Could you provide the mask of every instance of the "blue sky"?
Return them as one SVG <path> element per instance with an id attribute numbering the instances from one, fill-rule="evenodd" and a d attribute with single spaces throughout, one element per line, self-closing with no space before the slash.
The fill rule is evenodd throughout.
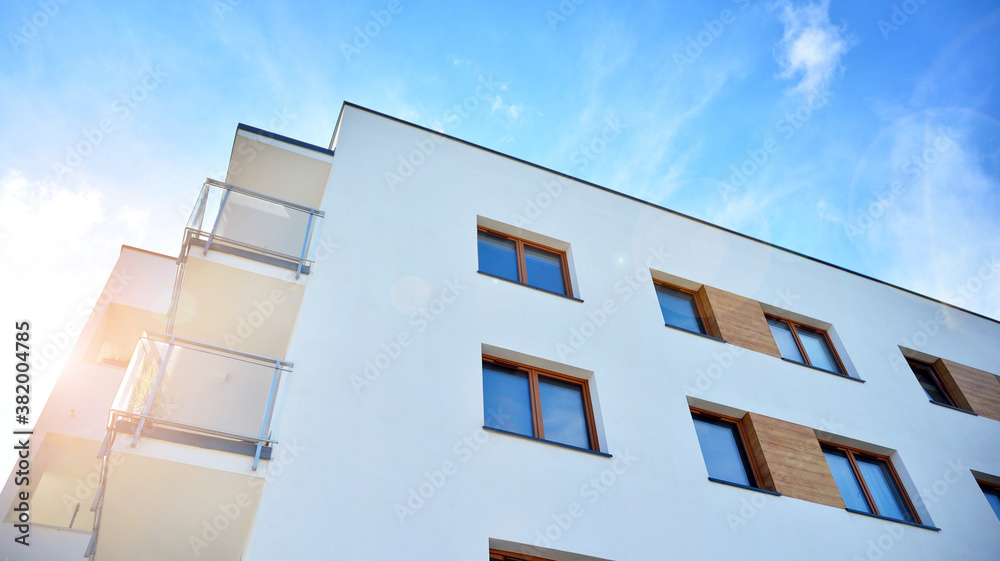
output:
<path id="1" fill-rule="evenodd" d="M 237 123 L 242 122 L 323 146 L 329 143 L 341 103 L 348 100 L 647 200 L 1000 319 L 1000 2 L 927 0 L 848 2 L 722 0 L 684 3 L 575 1 L 470 3 L 448 8 L 408 0 L 344 3 L 189 0 L 155 4 L 41 0 L 0 4 L 0 129 L 0 274 L 7 317 L 32 319 L 39 343 L 60 348 L 51 365 L 36 368 L 40 388 L 53 381 L 68 346 L 59 344 L 70 322 L 82 322 L 124 243 L 176 255 L 190 205 L 206 177 L 223 179 Z"/>

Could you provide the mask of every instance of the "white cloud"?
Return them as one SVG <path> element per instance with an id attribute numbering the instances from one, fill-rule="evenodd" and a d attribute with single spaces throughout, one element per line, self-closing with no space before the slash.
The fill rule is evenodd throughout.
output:
<path id="1" fill-rule="evenodd" d="M 922 293 L 1000 319 L 1000 228 L 995 219 L 1000 204 L 1000 183 L 980 168 L 981 158 L 967 143 L 967 134 L 960 129 L 936 128 L 925 129 L 918 125 L 900 127 L 896 134 L 894 149 L 890 159 L 896 172 L 893 178 L 903 185 L 896 205 L 885 213 L 884 241 L 893 253 L 886 260 L 885 279 Z"/>
<path id="2" fill-rule="evenodd" d="M 778 4 L 782 10 L 778 17 L 784 25 L 784 34 L 777 47 L 776 57 L 782 69 L 780 76 L 786 79 L 800 77 L 798 83 L 792 88 L 793 92 L 806 94 L 824 90 L 835 75 L 842 70 L 841 59 L 856 43 L 856 39 L 845 35 L 846 28 L 832 24 L 829 19 L 829 0 L 808 4 L 797 8 L 786 0 Z"/>
<path id="3" fill-rule="evenodd" d="M 89 313 L 93 298 L 100 293 L 124 239 L 143 240 L 151 213 L 117 205 L 99 190 L 84 183 L 73 189 L 45 181 L 31 181 L 20 170 L 8 169 L 0 179 L 0 292 L 11 315 L 32 321 L 34 334 L 40 344 L 64 340 L 67 334 L 73 339 Z M 58 354 L 52 357 L 45 368 L 37 368 L 37 372 L 53 381 L 72 346 L 60 344 Z"/>

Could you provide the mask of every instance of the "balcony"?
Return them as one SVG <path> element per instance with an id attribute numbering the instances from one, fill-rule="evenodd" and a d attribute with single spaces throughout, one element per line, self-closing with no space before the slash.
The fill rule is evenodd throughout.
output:
<path id="1" fill-rule="evenodd" d="M 93 535 L 85 556 L 95 560 L 135 558 L 159 559 L 198 558 L 238 561 L 241 557 L 259 502 L 263 470 L 257 471 L 261 460 L 269 460 L 272 447 L 271 422 L 282 375 L 291 371 L 291 363 L 169 335 L 145 332 L 138 342 L 110 412 L 108 433 L 99 453 L 103 460 L 100 485 L 90 509 L 95 512 Z M 217 526 L 224 523 L 229 529 L 224 532 Z"/>
<path id="2" fill-rule="evenodd" d="M 233 254 L 293 270 L 297 278 L 302 274 L 308 274 L 315 259 L 318 236 L 324 213 L 312 208 L 211 179 L 207 179 L 196 201 L 184 234 L 184 245 L 200 247 L 204 256 L 211 250 Z"/>
<path id="3" fill-rule="evenodd" d="M 276 395 L 282 374 L 290 372 L 292 364 L 285 361 L 232 350 L 174 336 L 145 332 L 139 340 L 111 410 L 111 427 L 114 433 L 132 433 L 132 449 L 143 436 L 253 456 L 253 467 L 255 471 L 261 458 L 268 459 L 271 444 L 270 427 Z"/>

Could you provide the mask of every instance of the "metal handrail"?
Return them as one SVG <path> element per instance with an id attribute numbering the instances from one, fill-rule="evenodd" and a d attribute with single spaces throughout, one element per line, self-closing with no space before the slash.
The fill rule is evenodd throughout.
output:
<path id="1" fill-rule="evenodd" d="M 294 363 L 248 352 L 229 349 L 205 342 L 164 333 L 145 331 L 139 339 L 136 348 L 143 347 L 145 351 L 142 356 L 149 356 L 158 362 L 156 376 L 149 395 L 145 397 L 141 413 L 127 411 L 114 407 L 110 409 L 110 417 L 127 418 L 137 421 L 132 443 L 133 448 L 137 445 L 147 421 L 160 425 L 170 426 L 213 436 L 255 443 L 256 447 L 252 469 L 256 472 L 263 447 L 278 442 L 270 437 L 270 426 L 273 416 L 277 392 L 282 373 L 290 373 Z M 187 348 L 202 353 L 259 366 L 272 366 L 273 370 L 271 383 L 259 430 L 257 435 L 242 434 L 161 418 L 151 414 L 152 407 L 172 353 L 175 347 Z M 151 350 L 144 347 L 149 342 L 166 344 L 167 348 L 162 358 Z M 135 376 L 129 375 L 122 382 L 119 392 L 125 392 L 128 386 L 136 383 Z M 110 445 L 107 437 L 101 448 L 101 453 L 106 453 Z M 140 355 L 136 351 L 132 360 L 137 360 Z M 132 371 L 134 365 L 130 364 L 128 372 Z M 109 430 L 113 430 L 113 419 Z"/>
<path id="2" fill-rule="evenodd" d="M 176 345 L 189 348 L 194 348 L 220 356 L 231 358 L 235 355 L 244 358 L 251 359 L 246 362 L 256 361 L 260 365 L 281 364 L 289 367 L 282 370 L 289 371 L 295 364 L 285 360 L 223 347 L 210 343 L 160 332 L 146 330 L 139 339 L 149 339 L 168 343 L 172 339 Z"/>
<path id="3" fill-rule="evenodd" d="M 153 422 L 157 425 L 170 426 L 175 428 L 184 429 L 199 433 L 237 441 L 256 443 L 260 442 L 268 445 L 277 444 L 278 440 L 267 437 L 262 437 L 219 430 L 201 426 L 164 419 L 154 416 L 140 413 L 136 413 L 112 408 L 109 412 L 118 419 L 127 418 L 131 420 L 148 420 Z"/>
<path id="4" fill-rule="evenodd" d="M 199 194 L 198 199 L 185 231 L 184 243 L 185 247 L 194 239 L 202 239 L 206 234 L 201 255 L 207 255 L 213 244 L 218 241 L 254 252 L 289 261 L 295 265 L 296 279 L 300 277 L 306 265 L 312 263 L 306 256 L 314 236 L 315 218 L 325 218 L 325 213 L 317 209 L 288 201 L 225 182 L 207 178 Z M 235 192 L 241 195 L 308 215 L 302 247 L 298 255 L 269 249 L 223 236 L 219 234 L 221 224 L 225 222 L 226 205 L 230 198 L 230 194 Z M 225 190 L 209 231 L 203 228 L 207 202 L 211 194 L 211 187 Z M 195 232 L 195 237 L 189 234 Z"/>
<path id="5" fill-rule="evenodd" d="M 216 234 L 212 236 L 213 242 L 219 240 L 225 241 L 229 245 L 234 246 L 277 258 L 301 263 L 302 264 L 311 264 L 313 261 L 309 259 L 305 259 L 289 254 L 276 251 L 251 244 Z M 193 230 L 187 227 L 186 233 L 191 234 L 195 234 L 194 238 L 201 239 L 197 234 L 206 235 L 210 233 L 200 230 Z M 190 243 L 191 236 L 185 236 L 185 243 Z"/>
<path id="6" fill-rule="evenodd" d="M 320 217 L 324 217 L 325 213 L 317 209 L 278 198 L 241 187 L 209 178 L 206 178 L 205 184 L 232 191 L 272 203 L 315 215 Z"/>

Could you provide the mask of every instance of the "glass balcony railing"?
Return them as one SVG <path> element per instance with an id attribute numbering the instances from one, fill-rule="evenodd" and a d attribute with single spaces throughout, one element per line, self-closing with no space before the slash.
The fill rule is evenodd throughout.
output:
<path id="1" fill-rule="evenodd" d="M 325 214 L 321 211 L 208 178 L 197 199 L 185 232 L 185 242 L 202 247 L 205 255 L 211 249 L 229 252 L 296 270 L 296 278 L 308 272 L 315 259 L 319 230 Z"/>
<path id="2" fill-rule="evenodd" d="M 274 444 L 270 428 L 276 394 L 282 375 L 291 371 L 292 364 L 285 361 L 254 355 L 169 335 L 146 332 L 139 340 L 111 410 L 112 430 L 122 432 L 122 426 L 134 433 L 133 448 L 141 436 L 170 439 L 195 445 L 228 449 L 236 445 L 245 446 L 247 455 L 255 447 L 253 469 L 256 470 L 262 451 Z"/>

